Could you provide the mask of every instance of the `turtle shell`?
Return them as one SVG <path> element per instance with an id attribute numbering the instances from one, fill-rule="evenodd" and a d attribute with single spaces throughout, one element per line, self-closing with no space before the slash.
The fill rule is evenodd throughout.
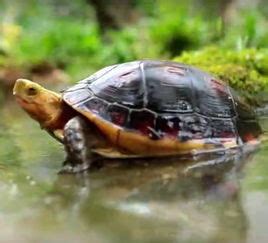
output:
<path id="1" fill-rule="evenodd" d="M 100 120 L 106 123 L 102 126 L 116 126 L 118 130 L 142 135 L 154 141 L 166 138 L 176 140 L 181 142 L 199 139 L 228 138 L 234 138 L 241 141 L 246 141 L 259 135 L 261 131 L 252 109 L 227 85 L 211 75 L 193 67 L 181 63 L 161 61 L 136 61 L 107 67 L 81 81 L 63 93 L 63 100 L 79 112 L 86 116 L 95 123 Z M 117 136 L 108 134 L 113 141 Z"/>

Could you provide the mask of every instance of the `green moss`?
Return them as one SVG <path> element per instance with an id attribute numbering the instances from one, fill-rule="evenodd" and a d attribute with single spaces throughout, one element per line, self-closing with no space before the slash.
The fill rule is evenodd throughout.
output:
<path id="1" fill-rule="evenodd" d="M 228 50 L 215 47 L 209 47 L 199 51 L 185 52 L 174 60 L 180 62 L 181 62 L 196 66 L 204 70 L 213 74 L 222 80 L 228 83 L 237 90 L 242 92 L 245 95 L 251 99 L 264 92 L 268 92 L 268 49 L 245 49 L 240 51 Z"/>

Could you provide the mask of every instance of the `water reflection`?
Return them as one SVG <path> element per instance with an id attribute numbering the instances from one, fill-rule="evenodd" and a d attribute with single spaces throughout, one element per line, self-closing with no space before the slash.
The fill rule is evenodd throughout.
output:
<path id="1" fill-rule="evenodd" d="M 79 217 L 91 228 L 97 228 L 105 232 L 108 239 L 114 239 L 119 243 L 121 238 L 133 242 L 192 242 L 198 240 L 198 242 L 245 242 L 248 226 L 246 217 L 241 204 L 239 178 L 240 170 L 250 159 L 249 153 L 242 153 L 231 156 L 225 165 L 212 163 L 213 160 L 195 162 L 194 165 L 202 165 L 197 172 L 197 166 L 189 165 L 189 161 L 182 164 L 174 161 L 152 164 L 143 163 L 126 165 L 121 163 L 109 165 L 89 175 L 77 176 L 59 176 L 54 185 L 54 193 L 61 196 L 62 202 L 69 202 L 65 209 L 70 211 L 70 213 Z M 202 167 L 207 163 L 207 169 Z"/>
<path id="2" fill-rule="evenodd" d="M 0 212 L 2 232 L 0 232 L 0 241 L 12 240 L 16 242 L 55 242 L 59 239 L 66 242 L 202 242 L 246 242 L 250 233 L 250 239 L 255 239 L 250 222 L 252 214 L 245 209 L 243 190 L 250 199 L 250 191 L 241 189 L 241 181 L 245 186 L 245 180 L 242 176 L 246 164 L 255 160 L 260 161 L 256 164 L 261 166 L 267 155 L 267 148 L 262 149 L 257 158 L 250 151 L 250 147 L 224 157 L 224 163 L 220 163 L 223 155 L 198 157 L 195 161 L 162 161 L 127 163 L 122 163 L 109 161 L 101 168 L 79 176 L 65 175 L 56 175 L 64 156 L 61 147 L 54 141 L 23 113 L 14 107 L 9 105 L 3 109 L 3 127 L 0 137 L 1 141 L 8 142 L 11 153 L 7 155 L 0 154 L 0 159 L 5 163 L 5 168 L 0 175 L 0 192 L 2 200 L 0 200 Z M 253 167 L 254 174 L 247 181 L 247 187 L 254 191 L 254 185 L 260 183 L 256 178 L 263 177 L 261 186 L 268 188 L 263 180 L 268 180 L 264 168 Z M 267 213 L 268 208 L 264 207 Z"/>

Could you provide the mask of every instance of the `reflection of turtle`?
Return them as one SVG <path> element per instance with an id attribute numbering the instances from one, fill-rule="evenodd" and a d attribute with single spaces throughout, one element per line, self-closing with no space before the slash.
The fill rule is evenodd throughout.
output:
<path id="1" fill-rule="evenodd" d="M 64 143 L 68 156 L 62 171 L 69 172 L 78 172 L 88 168 L 94 154 L 112 158 L 129 158 L 167 156 L 189 153 L 193 150 L 200 150 L 229 147 L 235 147 L 255 138 L 260 134 L 261 130 L 250 107 L 246 104 L 226 85 L 208 74 L 189 66 L 173 62 L 151 61 L 137 61 L 107 67 L 92 75 L 67 90 L 61 95 L 45 89 L 39 85 L 30 81 L 22 79 L 17 80 L 13 91 L 20 105 L 45 129 L 55 137 Z"/>

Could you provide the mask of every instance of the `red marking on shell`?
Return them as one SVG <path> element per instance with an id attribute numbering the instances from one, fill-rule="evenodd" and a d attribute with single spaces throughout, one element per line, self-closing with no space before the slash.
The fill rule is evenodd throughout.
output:
<path id="1" fill-rule="evenodd" d="M 148 121 L 143 121 L 143 122 L 138 124 L 137 128 L 142 134 L 149 135 L 151 132 L 150 127 L 152 127 L 153 123 L 154 122 Z"/>
<path id="2" fill-rule="evenodd" d="M 135 129 L 145 135 L 149 135 L 151 133 L 151 129 L 149 128 L 153 128 L 154 130 L 155 122 L 155 115 L 152 113 L 148 111 L 141 111 L 135 112 L 137 111 L 132 111 L 131 115 L 130 126 L 130 127 Z"/>
<path id="3" fill-rule="evenodd" d="M 185 71 L 182 69 L 178 67 L 168 67 L 167 70 L 168 72 L 178 74 L 182 76 L 186 75 L 185 74 Z"/>
<path id="4" fill-rule="evenodd" d="M 250 141 L 255 140 L 255 136 L 254 138 L 253 134 L 249 134 L 251 133 L 244 135 L 243 137 L 243 141 L 247 142 Z"/>
<path id="5" fill-rule="evenodd" d="M 220 137 L 223 138 L 230 138 L 235 137 L 235 134 L 231 132 L 225 131 L 226 132 L 221 132 Z"/>
<path id="6" fill-rule="evenodd" d="M 170 119 L 158 119 L 157 125 L 157 129 L 158 129 L 165 134 L 165 136 L 176 138 L 178 135 L 180 129 L 179 128 L 179 122 L 178 120 Z"/>
<path id="7" fill-rule="evenodd" d="M 179 129 L 176 127 L 172 127 L 166 126 L 163 130 L 164 133 L 168 136 L 173 137 L 177 137 L 179 132 Z"/>
<path id="8" fill-rule="evenodd" d="M 113 110 L 110 114 L 111 118 L 111 121 L 115 124 L 121 126 L 123 126 L 125 124 L 126 120 L 127 119 L 126 114 L 120 112 L 114 111 Z"/>
<path id="9" fill-rule="evenodd" d="M 218 91 L 222 92 L 226 92 L 226 86 L 220 81 L 215 79 L 211 79 L 210 82 L 212 88 Z"/>

